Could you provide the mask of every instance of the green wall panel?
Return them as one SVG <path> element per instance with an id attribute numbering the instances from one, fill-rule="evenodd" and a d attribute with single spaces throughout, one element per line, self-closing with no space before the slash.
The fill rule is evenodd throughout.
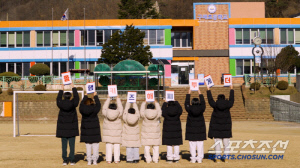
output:
<path id="1" fill-rule="evenodd" d="M 234 59 L 230 59 L 229 63 L 230 69 L 230 73 L 232 76 L 236 76 L 236 60 Z"/>
<path id="2" fill-rule="evenodd" d="M 75 69 L 80 69 L 80 63 L 81 62 L 77 61 L 75 63 Z M 78 78 L 80 77 L 80 73 L 75 73 L 75 77 Z"/>
<path id="3" fill-rule="evenodd" d="M 171 45 L 171 29 L 165 29 L 165 45 Z"/>

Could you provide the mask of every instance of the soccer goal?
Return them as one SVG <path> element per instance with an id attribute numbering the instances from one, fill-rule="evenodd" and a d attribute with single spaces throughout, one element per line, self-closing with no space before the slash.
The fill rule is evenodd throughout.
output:
<path id="1" fill-rule="evenodd" d="M 44 129 L 42 124 L 37 124 L 31 125 L 26 128 L 28 131 L 24 134 L 20 135 L 20 117 L 22 114 L 27 115 L 32 115 L 30 116 L 34 118 L 31 120 L 38 120 L 46 123 L 47 117 L 43 117 L 44 114 L 50 114 L 54 117 L 57 118 L 58 114 L 58 110 L 53 110 L 51 111 L 52 108 L 56 108 L 56 98 L 59 91 L 14 91 L 13 96 L 13 137 L 22 136 L 55 136 L 52 132 L 52 135 L 51 135 L 45 131 L 41 134 L 34 130 L 42 130 Z M 84 96 L 84 91 L 78 91 L 81 97 L 80 102 L 83 98 Z M 45 100 L 36 100 L 32 102 L 31 99 L 41 99 L 43 98 Z M 52 121 L 53 123 L 51 129 L 51 130 L 56 128 L 57 127 L 54 128 L 54 121 Z M 49 94 L 57 94 L 55 95 L 47 95 Z M 72 92 L 70 91 L 64 91 L 67 92 Z M 31 122 L 30 120 L 29 123 Z"/>

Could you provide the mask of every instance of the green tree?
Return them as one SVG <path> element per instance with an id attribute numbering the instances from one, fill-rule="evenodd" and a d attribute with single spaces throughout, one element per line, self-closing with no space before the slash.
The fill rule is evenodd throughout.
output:
<path id="1" fill-rule="evenodd" d="M 49 69 L 48 65 L 42 63 L 38 63 L 34 65 L 29 69 L 29 71 L 31 74 L 39 76 L 44 75 L 49 75 L 50 73 L 50 67 Z"/>
<path id="2" fill-rule="evenodd" d="M 266 17 L 280 18 L 285 16 L 284 15 L 283 13 L 288 7 L 290 0 L 266 0 Z"/>
<path id="3" fill-rule="evenodd" d="M 297 61 L 299 58 L 299 52 L 291 45 L 290 45 L 281 49 L 280 53 L 276 56 L 275 64 L 277 68 L 282 70 L 285 71 L 289 71 L 293 70 L 296 65 Z"/>
<path id="4" fill-rule="evenodd" d="M 119 8 L 118 13 L 119 14 L 118 18 L 121 19 L 144 19 L 148 18 L 157 19 L 161 17 L 160 15 L 154 6 L 153 2 L 150 0 L 121 0 L 121 3 L 118 4 Z"/>
<path id="5" fill-rule="evenodd" d="M 152 53 L 150 51 L 150 45 L 144 46 L 143 39 L 145 37 L 145 33 L 140 31 L 140 30 L 131 25 L 130 26 L 126 25 L 126 27 L 124 31 L 123 32 L 119 31 L 115 32 L 112 36 L 110 40 L 106 43 L 103 46 L 101 57 L 97 61 L 101 63 L 112 64 L 116 64 L 121 61 L 124 60 L 131 59 L 140 62 L 143 66 L 148 65 L 149 59 L 153 58 L 152 57 Z"/>

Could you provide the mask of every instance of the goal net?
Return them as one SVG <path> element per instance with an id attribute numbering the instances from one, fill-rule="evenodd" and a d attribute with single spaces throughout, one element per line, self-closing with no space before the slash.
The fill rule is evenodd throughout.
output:
<path id="1" fill-rule="evenodd" d="M 56 124 L 59 110 L 56 104 L 56 98 L 59 91 L 14 91 L 13 98 L 13 137 L 20 136 L 55 136 L 56 130 Z M 78 91 L 79 95 L 81 101 L 84 95 L 84 91 Z M 67 92 L 73 92 L 71 91 L 64 91 Z M 77 107 L 77 113 L 79 112 Z"/>

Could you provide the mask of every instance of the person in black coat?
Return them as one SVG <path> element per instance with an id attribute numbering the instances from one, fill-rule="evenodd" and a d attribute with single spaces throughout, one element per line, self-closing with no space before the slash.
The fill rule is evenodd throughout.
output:
<path id="1" fill-rule="evenodd" d="M 71 99 L 72 95 L 70 92 L 65 92 L 62 90 L 59 91 L 57 98 L 57 105 L 59 109 L 59 113 L 57 122 L 56 137 L 61 138 L 62 144 L 62 151 L 63 165 L 67 165 L 67 145 L 69 141 L 70 150 L 69 157 L 71 165 L 75 165 L 74 157 L 75 143 L 75 136 L 79 136 L 78 123 L 78 119 L 76 109 L 79 103 L 79 96 L 76 88 L 71 83 L 73 95 L 73 99 Z M 64 84 L 62 87 L 64 88 Z M 61 98 L 64 97 L 64 99 Z"/>
<path id="2" fill-rule="evenodd" d="M 162 107 L 162 116 L 164 117 L 163 128 L 162 143 L 163 145 L 167 145 L 167 162 L 178 162 L 180 158 L 179 153 L 179 145 L 183 145 L 182 136 L 182 131 L 180 117 L 182 113 L 182 108 L 178 102 L 179 101 L 170 101 L 168 102 L 164 102 L 163 106 Z M 172 152 L 172 148 L 174 145 L 174 153 Z"/>
<path id="3" fill-rule="evenodd" d="M 221 156 L 222 151 L 221 150 L 221 143 L 225 144 L 224 145 L 224 154 L 229 154 L 230 149 L 228 148 L 229 146 L 229 141 L 232 136 L 232 122 L 230 112 L 230 108 L 233 106 L 234 102 L 234 92 L 232 84 L 231 87 L 229 100 L 225 99 L 225 95 L 222 94 L 218 95 L 217 101 L 215 102 L 209 89 L 209 87 L 207 87 L 207 95 L 208 101 L 211 107 L 214 109 L 212 114 L 211 117 L 209 128 L 208 137 L 215 140 L 215 147 L 217 159 L 216 162 L 218 163 Z M 225 162 L 228 162 L 228 159 L 225 159 Z"/>
<path id="4" fill-rule="evenodd" d="M 94 92 L 94 97 L 95 103 L 92 98 L 88 98 L 87 94 L 86 94 L 81 102 L 80 107 L 79 109 L 82 116 L 81 127 L 81 131 L 80 142 L 85 142 L 86 144 L 86 148 L 87 152 L 86 152 L 88 164 L 90 166 L 92 161 L 94 165 L 97 165 L 97 161 L 99 157 L 99 142 L 101 142 L 101 135 L 98 114 L 101 108 L 101 104 L 97 95 L 97 92 Z M 93 157 L 91 154 L 93 148 Z"/>
<path id="5" fill-rule="evenodd" d="M 205 110 L 206 106 L 203 94 L 202 95 L 199 89 L 198 91 L 200 100 L 200 102 L 198 98 L 193 98 L 192 101 L 192 105 L 190 105 L 190 95 L 191 91 L 189 88 L 189 94 L 186 95 L 185 106 L 185 108 L 188 114 L 187 118 L 186 127 L 186 140 L 189 140 L 190 151 L 191 155 L 190 159 L 191 159 L 190 163 L 194 163 L 197 161 L 198 163 L 202 163 L 202 160 L 204 156 L 203 143 L 204 140 L 206 140 L 206 129 L 205 122 L 203 114 Z M 198 152 L 198 156 L 196 158 L 196 147 Z"/>

